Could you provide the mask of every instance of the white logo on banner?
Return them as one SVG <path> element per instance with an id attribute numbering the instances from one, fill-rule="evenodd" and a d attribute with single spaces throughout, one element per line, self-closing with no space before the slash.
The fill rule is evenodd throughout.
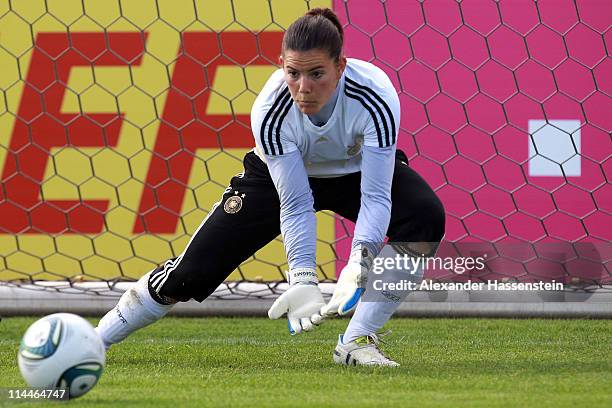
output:
<path id="1" fill-rule="evenodd" d="M 581 176 L 581 145 L 580 120 L 572 120 L 529 120 L 529 133 L 533 136 L 529 137 L 529 157 L 528 170 L 529 176 L 554 176 L 558 177 L 569 176 Z"/>

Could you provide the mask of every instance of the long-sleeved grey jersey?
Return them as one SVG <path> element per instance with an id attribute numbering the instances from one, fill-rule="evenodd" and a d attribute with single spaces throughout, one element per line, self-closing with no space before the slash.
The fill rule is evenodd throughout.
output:
<path id="1" fill-rule="evenodd" d="M 281 206 L 281 230 L 284 240 L 290 269 L 301 267 L 315 268 L 316 226 L 312 194 L 307 177 L 336 177 L 361 171 L 361 204 L 354 235 L 353 248 L 363 244 L 383 243 L 389 223 L 391 208 L 391 188 L 395 159 L 395 152 L 400 119 L 400 107 L 398 95 L 386 74 L 373 64 L 354 59 L 348 59 L 346 68 L 338 84 L 339 92 L 331 115 L 323 126 L 316 126 L 293 102 L 281 69 L 273 73 L 254 103 L 251 114 L 251 122 L 256 145 L 255 152 L 267 165 L 279 195 Z"/>

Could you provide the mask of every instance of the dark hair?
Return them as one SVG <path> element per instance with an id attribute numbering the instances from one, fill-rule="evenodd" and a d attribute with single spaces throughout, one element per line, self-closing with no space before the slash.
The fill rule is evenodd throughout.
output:
<path id="1" fill-rule="evenodd" d="M 335 60 L 339 59 L 342 52 L 343 40 L 343 31 L 341 23 L 335 13 L 330 8 L 314 8 L 291 24 L 285 33 L 283 38 L 282 49 L 282 55 L 286 50 L 301 51 L 307 51 L 315 49 L 320 49 L 328 52 L 329 56 Z"/>

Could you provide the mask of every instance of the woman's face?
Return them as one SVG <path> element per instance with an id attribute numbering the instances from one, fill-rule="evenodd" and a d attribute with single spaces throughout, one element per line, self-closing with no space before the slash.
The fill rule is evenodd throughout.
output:
<path id="1" fill-rule="evenodd" d="M 292 97 L 302 113 L 311 115 L 317 113 L 326 104 L 333 94 L 346 65 L 346 57 L 341 57 L 337 62 L 324 50 L 316 49 L 307 51 L 300 51 L 286 50 L 280 60 L 285 74 L 285 79 Z"/>

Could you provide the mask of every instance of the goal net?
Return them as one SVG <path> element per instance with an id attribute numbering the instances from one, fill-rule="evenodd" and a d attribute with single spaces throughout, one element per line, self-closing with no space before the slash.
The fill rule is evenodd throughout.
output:
<path id="1" fill-rule="evenodd" d="M 610 58 L 612 7 L 607 1 L 526 1 L 258 0 L 42 1 L 0 2 L 0 288 L 0 313 L 58 309 L 87 310 L 87 305 L 105 298 L 112 304 L 129 282 L 183 251 L 191 235 L 226 188 L 230 178 L 242 170 L 242 156 L 254 146 L 249 121 L 250 106 L 269 75 L 276 69 L 284 28 L 311 7 L 333 7 L 345 26 L 345 54 L 375 63 L 388 74 L 400 95 L 402 114 L 398 146 L 441 198 L 448 213 L 444 246 L 451 253 L 463 244 L 492 245 L 485 272 L 469 275 L 470 279 L 516 282 L 546 279 L 560 281 L 576 303 L 611 288 L 612 190 L 610 186 L 612 65 Z M 285 254 L 280 236 L 234 271 L 210 299 L 226 301 L 224 310 L 259 310 L 249 301 L 272 298 L 284 289 Z M 318 213 L 317 264 L 326 293 L 330 293 L 349 249 L 354 225 L 332 213 Z M 454 273 L 434 273 L 424 278 L 442 282 L 458 279 Z M 435 292 L 421 294 L 425 302 L 435 301 Z"/>

